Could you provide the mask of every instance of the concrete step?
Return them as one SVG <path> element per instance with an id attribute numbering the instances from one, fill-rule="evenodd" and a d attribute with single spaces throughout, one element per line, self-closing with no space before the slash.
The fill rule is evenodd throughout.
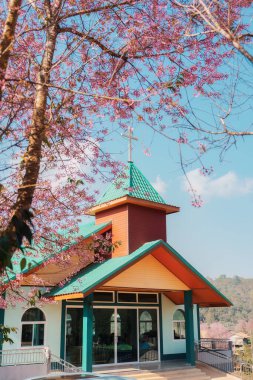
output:
<path id="1" fill-rule="evenodd" d="M 187 380 L 185 379 L 194 380 L 210 380 L 210 377 L 204 374 L 205 373 L 200 374 L 202 373 L 193 375 L 178 374 L 177 376 L 173 376 L 173 374 L 168 376 L 168 375 L 162 378 L 154 375 L 154 376 L 149 377 L 148 380 L 159 380 L 163 379 L 170 380 Z"/>
<path id="2" fill-rule="evenodd" d="M 114 375 L 117 375 L 138 380 L 210 380 L 210 376 L 207 375 L 198 368 L 188 368 L 190 369 L 168 370 L 142 370 L 127 372 L 123 372 L 114 373 Z"/>
<path id="3" fill-rule="evenodd" d="M 131 376 L 133 373 L 134 375 L 134 377 L 143 376 L 149 375 L 151 373 L 155 373 L 160 375 L 169 374 L 174 373 L 172 374 L 183 373 L 183 374 L 190 373 L 199 373 L 202 371 L 198 368 L 192 367 L 191 368 L 173 369 L 160 369 L 138 370 L 130 371 L 124 370 L 124 374 Z M 117 372 L 119 372 L 118 371 L 114 371 Z M 123 372 L 119 371 L 120 372 L 122 373 Z"/>

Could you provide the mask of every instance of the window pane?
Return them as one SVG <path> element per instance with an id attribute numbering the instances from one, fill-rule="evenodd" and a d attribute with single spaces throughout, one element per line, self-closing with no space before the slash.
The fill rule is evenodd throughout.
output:
<path id="1" fill-rule="evenodd" d="M 137 302 L 137 298 L 135 293 L 118 293 L 118 302 L 132 302 L 136 303 Z"/>
<path id="2" fill-rule="evenodd" d="M 158 341 L 157 318 L 157 309 L 139 309 L 139 344 L 140 360 L 141 362 L 158 360 Z"/>
<path id="3" fill-rule="evenodd" d="M 45 317 L 43 312 L 40 309 L 36 308 L 31 308 L 27 310 L 26 311 L 23 315 L 22 320 L 22 322 L 29 321 L 45 321 Z"/>
<path id="4" fill-rule="evenodd" d="M 180 322 L 180 337 L 181 339 L 185 339 L 185 322 Z"/>
<path id="5" fill-rule="evenodd" d="M 144 294 L 138 294 L 138 298 L 139 302 L 148 303 L 157 303 L 157 294 L 146 294 L 142 293 Z"/>
<path id="6" fill-rule="evenodd" d="M 184 313 L 182 310 L 179 309 L 175 311 L 173 316 L 173 320 L 176 321 L 183 321 L 185 320 Z"/>
<path id="7" fill-rule="evenodd" d="M 118 337 L 121 336 L 121 319 L 119 314 L 117 314 L 117 335 Z M 111 317 L 111 326 L 110 331 L 111 329 L 111 334 L 115 335 L 114 334 L 115 330 L 115 317 L 114 312 Z"/>
<path id="8" fill-rule="evenodd" d="M 26 324 L 22 326 L 22 331 L 21 346 L 32 346 L 32 339 L 33 325 L 31 324 Z"/>
<path id="9" fill-rule="evenodd" d="M 173 322 L 174 339 L 185 339 L 185 322 L 184 322 L 178 321 L 180 322 Z"/>
<path id="10" fill-rule="evenodd" d="M 180 339 L 180 329 L 179 322 L 173 322 L 173 329 L 174 335 L 174 339 Z"/>
<path id="11" fill-rule="evenodd" d="M 94 301 L 97 302 L 113 302 L 113 293 L 111 292 L 94 292 Z"/>
<path id="12" fill-rule="evenodd" d="M 93 364 L 105 364 L 114 363 L 114 333 L 111 333 L 111 325 L 113 318 L 112 313 L 113 315 L 113 309 L 107 308 L 94 308 L 93 312 L 95 317 L 95 335 L 93 335 Z"/>
<path id="13" fill-rule="evenodd" d="M 141 311 L 140 317 L 140 321 L 151 321 L 152 323 L 152 318 L 150 313 L 147 311 L 143 311 L 142 313 Z"/>
<path id="14" fill-rule="evenodd" d="M 72 364 L 76 366 L 81 366 L 82 350 L 82 337 L 83 325 L 82 321 L 83 313 L 83 308 L 67 308 L 66 327 L 66 360 Z M 94 314 L 93 325 L 93 332 L 95 329 L 94 323 L 96 316 Z"/>
<path id="15" fill-rule="evenodd" d="M 44 324 L 36 324 L 32 327 L 34 327 L 33 344 L 33 346 L 37 346 L 44 345 Z"/>

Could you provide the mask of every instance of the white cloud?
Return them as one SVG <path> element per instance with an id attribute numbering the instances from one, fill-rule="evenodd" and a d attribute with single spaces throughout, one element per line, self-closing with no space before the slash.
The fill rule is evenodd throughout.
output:
<path id="1" fill-rule="evenodd" d="M 168 186 L 161 178 L 160 175 L 157 175 L 155 182 L 152 182 L 152 185 L 158 193 L 165 194 Z"/>
<path id="2" fill-rule="evenodd" d="M 216 197 L 224 198 L 231 197 L 253 193 L 253 178 L 239 178 L 235 172 L 231 171 L 220 177 L 214 179 L 211 177 L 202 175 L 199 169 L 195 169 L 195 170 L 188 172 L 187 175 L 192 187 L 198 195 L 203 196 L 207 198 Z M 184 186 L 187 191 L 189 189 L 189 185 L 185 179 L 184 181 Z"/>

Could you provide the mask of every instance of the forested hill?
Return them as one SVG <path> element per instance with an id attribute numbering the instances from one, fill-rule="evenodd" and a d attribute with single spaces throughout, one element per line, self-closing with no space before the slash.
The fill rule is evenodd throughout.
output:
<path id="1" fill-rule="evenodd" d="M 247 321 L 253 318 L 253 278 L 247 279 L 236 276 L 232 278 L 221 275 L 217 279 L 213 280 L 209 278 L 208 280 L 230 300 L 233 304 L 233 306 L 229 308 L 200 308 L 201 314 L 201 321 L 209 324 L 215 322 L 222 322 L 225 326 L 230 327 L 236 325 L 238 321 L 243 320 Z"/>

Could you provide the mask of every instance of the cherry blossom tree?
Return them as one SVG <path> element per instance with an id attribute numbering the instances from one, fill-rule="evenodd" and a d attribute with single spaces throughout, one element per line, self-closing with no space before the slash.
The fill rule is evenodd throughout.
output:
<path id="1" fill-rule="evenodd" d="M 248 60 L 245 45 L 250 37 L 247 26 L 240 17 L 251 1 L 228 1 L 208 3 L 208 9 L 221 25 L 227 23 L 228 8 L 230 32 L 236 27 L 229 39 L 218 29 L 211 25 L 206 29 L 206 12 L 204 4 L 163 0 L 117 0 L 105 1 L 47 0 L 27 1 L 10 0 L 2 10 L 0 21 L 2 33 L 0 49 L 1 119 L 0 136 L 1 146 L 0 253 L 1 271 L 12 267 L 11 258 L 16 250 L 33 239 L 35 244 L 41 244 L 40 251 L 55 250 L 56 244 L 66 245 L 72 233 L 77 231 L 79 218 L 92 203 L 97 195 L 96 181 L 98 177 L 105 179 L 117 175 L 123 166 L 114 160 L 103 147 L 113 129 L 127 130 L 129 124 L 139 123 L 179 145 L 181 159 L 183 163 L 183 146 L 192 149 L 201 162 L 203 154 L 212 146 L 226 147 L 235 134 L 223 123 L 227 116 L 216 113 L 222 129 L 197 116 L 191 101 L 199 96 L 209 102 L 218 103 L 223 94 L 218 87 L 229 77 L 224 65 L 236 55 L 235 48 Z M 64 239 L 58 231 L 67 229 L 69 233 Z M 238 135 L 248 135 L 249 131 L 237 131 Z"/>
<path id="2" fill-rule="evenodd" d="M 239 52 L 252 64 L 253 62 L 253 55 L 249 46 L 252 44 L 253 34 L 252 30 L 246 20 L 246 17 L 242 20 L 243 15 L 241 11 L 242 7 L 245 8 L 249 7 L 253 4 L 251 0 L 228 1 L 208 0 L 180 1 L 174 0 L 173 3 L 180 8 L 184 10 L 186 17 L 190 19 L 192 23 L 187 23 L 188 27 L 186 33 L 190 35 L 192 34 L 196 36 L 200 35 L 205 36 L 208 34 L 212 34 L 225 40 L 223 41 Z"/>
<path id="3" fill-rule="evenodd" d="M 201 337 L 204 338 L 224 339 L 228 339 L 230 337 L 231 333 L 221 322 L 214 322 L 209 325 L 206 323 L 201 323 L 200 327 L 201 331 Z"/>
<path id="4" fill-rule="evenodd" d="M 15 36 L 15 32 L 18 16 L 19 11 L 21 6 L 22 0 L 10 0 L 8 5 L 8 9 L 5 21 L 3 24 L 3 30 L 0 43 L 0 102 L 2 98 L 2 93 L 4 85 L 4 81 L 12 48 Z"/>

